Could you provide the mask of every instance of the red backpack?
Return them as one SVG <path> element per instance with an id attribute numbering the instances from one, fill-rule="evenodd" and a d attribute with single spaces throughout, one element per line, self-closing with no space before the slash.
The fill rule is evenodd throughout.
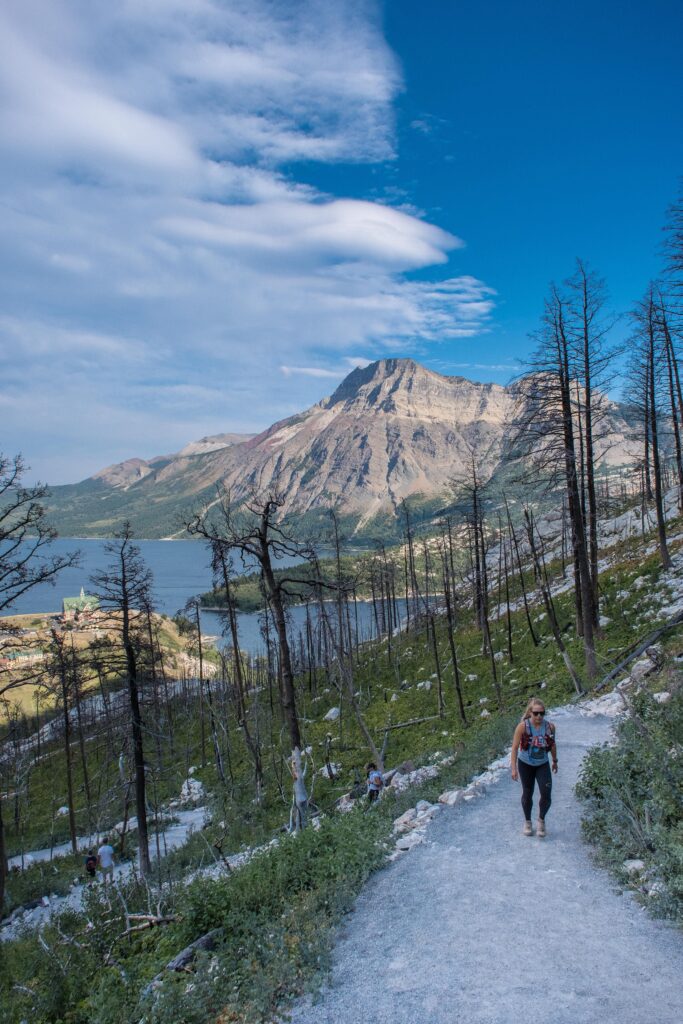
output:
<path id="1" fill-rule="evenodd" d="M 544 745 L 546 751 L 550 752 L 555 740 L 555 726 L 549 721 L 544 719 L 544 734 L 539 737 L 533 737 L 531 730 L 531 724 L 530 719 L 524 719 L 524 730 L 520 742 L 520 746 L 522 750 L 527 751 L 531 745 L 533 739 L 538 741 L 535 745 L 540 746 Z"/>

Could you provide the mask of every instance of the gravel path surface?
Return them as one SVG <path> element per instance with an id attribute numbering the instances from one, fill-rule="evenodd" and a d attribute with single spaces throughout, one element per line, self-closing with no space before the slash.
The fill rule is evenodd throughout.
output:
<path id="1" fill-rule="evenodd" d="M 440 812 L 428 831 L 428 841 L 373 876 L 338 937 L 330 982 L 312 1005 L 309 999 L 296 1004 L 291 1019 L 296 1024 L 514 1024 L 524 1019 L 545 1018 L 555 1024 L 639 1024 L 652 1018 L 659 1024 L 680 1024 L 683 1019 L 683 934 L 665 923 L 650 919 L 629 895 L 618 895 L 609 876 L 592 865 L 589 850 L 580 839 L 580 808 L 572 792 L 586 748 L 609 738 L 612 721 L 602 716 L 586 717 L 576 709 L 551 716 L 557 725 L 560 772 L 555 778 L 546 840 L 521 836 L 520 787 L 507 776 L 487 790 L 485 797 Z"/>

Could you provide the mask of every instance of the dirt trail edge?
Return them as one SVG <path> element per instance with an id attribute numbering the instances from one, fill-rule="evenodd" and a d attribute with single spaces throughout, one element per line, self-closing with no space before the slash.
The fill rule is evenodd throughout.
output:
<path id="1" fill-rule="evenodd" d="M 290 1013 L 293 1024 L 459 1024 L 512 1024 L 528 1018 L 547 1018 L 557 1024 L 638 1024 L 653 1018 L 660 1024 L 679 1024 L 683 1018 L 683 933 L 664 922 L 652 920 L 629 894 L 619 895 L 609 875 L 594 866 L 580 835 L 580 807 L 572 791 L 587 747 L 608 740 L 613 721 L 601 715 L 589 717 L 576 708 L 551 715 L 557 725 L 560 772 L 555 776 L 547 839 L 526 838 L 521 833 L 520 787 L 507 775 L 487 790 L 485 797 L 451 808 L 444 808 L 429 828 L 427 841 L 373 876 L 338 936 L 330 981 L 315 1001 L 301 1000 Z"/>

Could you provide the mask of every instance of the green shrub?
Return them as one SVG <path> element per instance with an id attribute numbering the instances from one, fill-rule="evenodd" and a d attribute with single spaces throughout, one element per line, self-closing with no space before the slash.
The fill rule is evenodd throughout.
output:
<path id="1" fill-rule="evenodd" d="M 585 759 L 576 792 L 588 804 L 583 826 L 584 836 L 597 847 L 599 859 L 626 881 L 623 863 L 625 859 L 642 859 L 647 871 L 636 877 L 643 892 L 651 893 L 647 903 L 660 915 L 683 921 L 683 687 L 675 680 L 668 680 L 672 698 L 666 703 L 658 703 L 650 692 L 644 691 L 633 696 L 629 714 L 617 727 L 616 744 L 594 748 Z"/>

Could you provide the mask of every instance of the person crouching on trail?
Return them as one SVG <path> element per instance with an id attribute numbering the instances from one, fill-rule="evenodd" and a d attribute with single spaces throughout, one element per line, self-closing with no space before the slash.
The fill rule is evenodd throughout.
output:
<path id="1" fill-rule="evenodd" d="M 382 774 L 378 769 L 374 762 L 370 762 L 366 765 L 367 793 L 368 803 L 371 804 L 378 799 L 381 791 L 385 784 Z"/>
<path id="2" fill-rule="evenodd" d="M 533 833 L 531 818 L 534 786 L 538 785 L 540 795 L 539 814 L 536 830 L 536 837 L 546 837 L 545 818 L 551 802 L 552 781 L 550 759 L 552 757 L 552 772 L 556 773 L 558 769 L 555 726 L 545 718 L 545 707 L 543 701 L 537 698 L 531 698 L 523 718 L 516 728 L 513 739 L 511 758 L 511 772 L 513 780 L 521 779 L 522 787 L 521 803 L 525 819 L 523 834 L 530 837 Z"/>

